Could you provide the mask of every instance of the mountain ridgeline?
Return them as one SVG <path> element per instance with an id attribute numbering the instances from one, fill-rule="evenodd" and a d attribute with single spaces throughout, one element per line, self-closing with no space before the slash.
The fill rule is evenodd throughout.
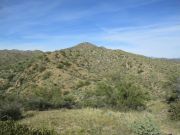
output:
<path id="1" fill-rule="evenodd" d="M 48 102 L 47 106 L 51 106 L 51 104 L 56 104 L 56 106 L 71 108 L 75 106 L 79 107 L 86 106 L 101 107 L 124 108 L 136 108 L 142 105 L 146 105 L 148 100 L 164 100 L 171 97 L 171 93 L 176 90 L 180 75 L 180 62 L 163 59 L 156 59 L 133 54 L 118 50 L 113 50 L 100 47 L 84 42 L 86 43 L 81 43 L 74 47 L 52 52 L 30 51 L 4 50 L 0 51 L 0 91 L 2 95 L 15 95 L 22 99 L 31 100 L 37 98 L 40 100 L 44 100 Z M 140 96 L 138 100 L 135 99 L 131 101 L 124 102 L 128 96 Z M 135 106 L 128 102 L 138 102 Z M 124 106 L 119 106 L 119 102 L 126 105 Z M 117 101 L 113 98 L 120 99 L 124 101 Z M 143 104 L 140 102 L 143 101 Z"/>

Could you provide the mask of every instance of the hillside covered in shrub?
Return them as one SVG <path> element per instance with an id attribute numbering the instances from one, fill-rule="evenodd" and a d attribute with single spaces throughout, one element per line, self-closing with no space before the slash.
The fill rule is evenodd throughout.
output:
<path id="1" fill-rule="evenodd" d="M 51 109 L 74 109 L 95 108 L 123 112 L 135 111 L 139 112 L 146 111 L 155 115 L 158 109 L 156 105 L 163 105 L 163 109 L 158 111 L 160 113 L 162 110 L 167 116 L 167 121 L 179 121 L 180 117 L 179 107 L 180 97 L 180 62 L 176 60 L 161 59 L 155 58 L 151 58 L 126 52 L 121 50 L 112 50 L 96 46 L 90 43 L 84 42 L 86 43 L 81 43 L 71 48 L 50 52 L 33 51 L 1 50 L 0 53 L 0 118 L 2 121 L 11 120 L 18 120 L 25 117 L 26 112 L 31 111 L 43 111 Z M 139 134 L 140 124 L 135 122 L 135 126 L 127 131 Z M 144 124 L 152 122 L 149 118 L 145 118 Z M 160 129 L 154 129 L 157 135 L 160 133 Z M 86 130 L 81 133 L 88 133 Z M 93 133 L 91 128 L 90 134 Z M 150 124 L 150 126 L 155 126 Z"/>

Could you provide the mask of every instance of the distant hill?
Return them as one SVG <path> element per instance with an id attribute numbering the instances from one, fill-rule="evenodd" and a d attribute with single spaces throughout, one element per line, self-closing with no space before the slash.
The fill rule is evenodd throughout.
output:
<path id="1" fill-rule="evenodd" d="M 170 59 L 174 61 L 180 62 L 180 58 L 175 58 L 177 59 Z"/>
<path id="2" fill-rule="evenodd" d="M 71 48 L 61 50 L 53 52 L 30 51 L 26 51 L 10 50 L 12 51 L 4 50 L 0 51 L 0 78 L 1 84 L 0 90 L 4 92 L 13 92 L 17 91 L 21 94 L 25 96 L 29 96 L 33 94 L 37 89 L 57 87 L 58 88 L 65 92 L 69 92 L 74 91 L 82 92 L 94 89 L 99 82 L 104 82 L 108 84 L 113 86 L 115 82 L 122 80 L 129 80 L 138 85 L 149 92 L 151 96 L 155 97 L 155 98 L 159 97 L 164 98 L 166 92 L 169 88 L 164 86 L 169 82 L 173 75 L 179 74 L 180 70 L 180 63 L 175 60 L 171 61 L 160 59 L 153 59 L 139 55 L 134 54 L 119 50 L 115 50 L 107 49 L 103 47 L 98 47 L 90 43 L 84 42 L 86 43 L 81 43 Z"/>

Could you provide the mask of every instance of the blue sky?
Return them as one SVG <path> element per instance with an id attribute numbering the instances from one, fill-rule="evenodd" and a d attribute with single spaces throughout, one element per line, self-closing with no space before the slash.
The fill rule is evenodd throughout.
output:
<path id="1" fill-rule="evenodd" d="M 180 57 L 180 0 L 0 0 L 0 49 L 42 50 L 45 51 L 51 51 L 69 47 L 85 41 L 101 46 L 114 49 L 119 49 L 148 56 L 157 57 L 168 57 L 166 58 Z"/>

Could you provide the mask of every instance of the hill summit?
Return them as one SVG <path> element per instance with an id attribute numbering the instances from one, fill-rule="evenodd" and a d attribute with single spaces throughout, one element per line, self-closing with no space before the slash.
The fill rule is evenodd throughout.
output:
<path id="1" fill-rule="evenodd" d="M 92 47 L 96 47 L 98 46 L 89 42 L 83 42 L 76 45 L 77 46 L 83 46 Z"/>

